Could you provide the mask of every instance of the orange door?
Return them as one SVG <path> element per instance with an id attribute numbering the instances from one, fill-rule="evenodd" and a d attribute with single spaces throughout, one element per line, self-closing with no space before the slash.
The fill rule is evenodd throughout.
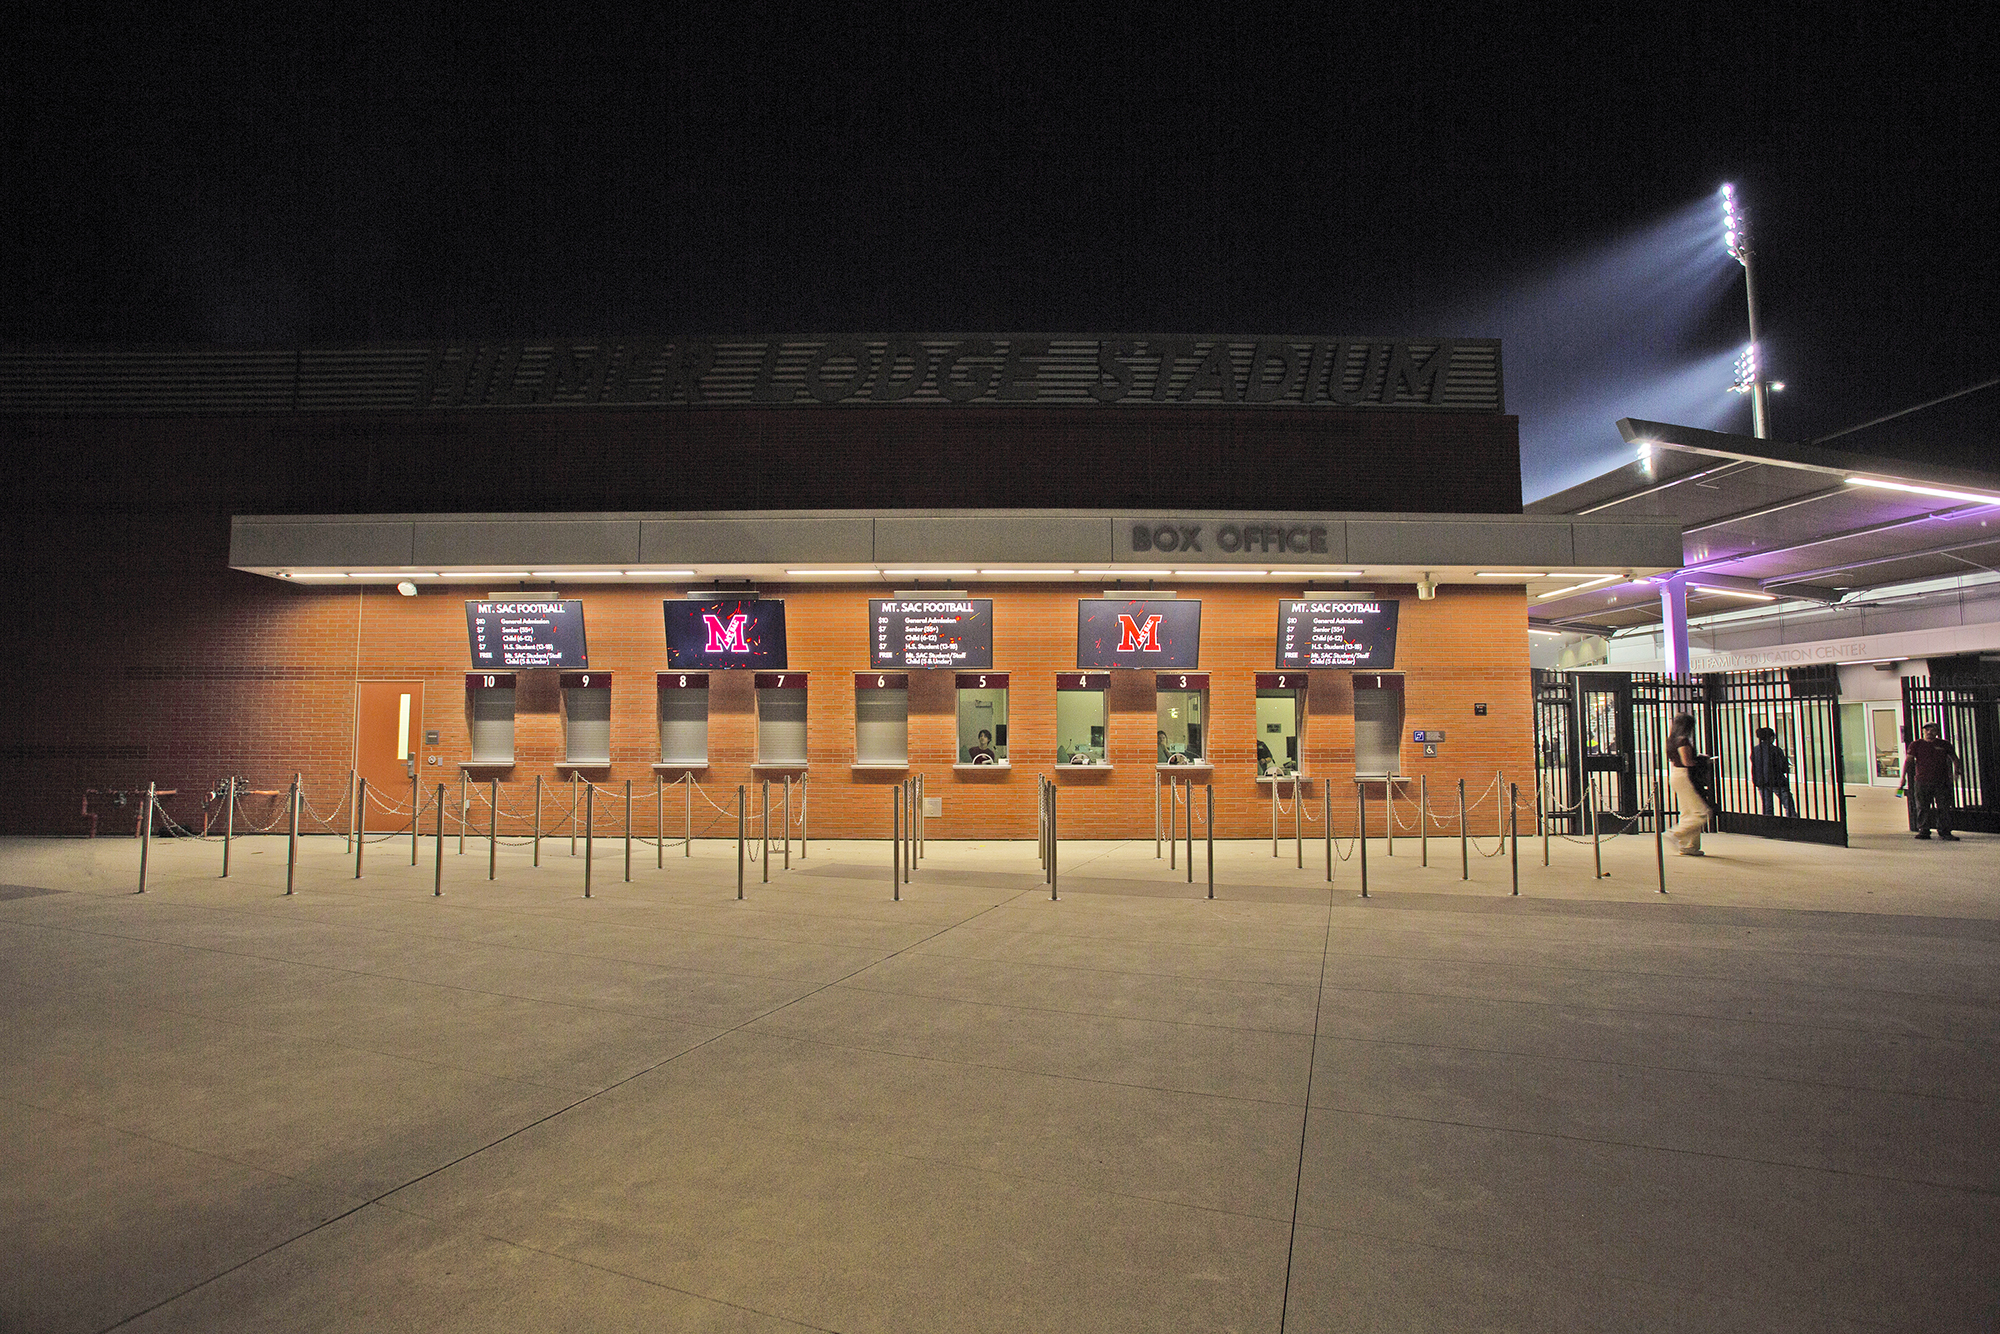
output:
<path id="1" fill-rule="evenodd" d="M 356 755 L 356 770 L 366 779 L 370 794 L 364 814 L 365 828 L 374 833 L 408 828 L 412 773 L 422 775 L 423 682 L 419 681 L 375 681 L 358 683 Z"/>

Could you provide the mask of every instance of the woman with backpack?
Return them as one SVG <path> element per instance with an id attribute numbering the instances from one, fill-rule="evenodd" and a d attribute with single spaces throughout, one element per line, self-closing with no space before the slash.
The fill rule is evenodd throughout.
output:
<path id="1" fill-rule="evenodd" d="M 1673 717 L 1667 739 L 1667 753 L 1670 785 L 1680 812 L 1679 822 L 1669 831 L 1681 855 L 1702 856 L 1701 835 L 1712 813 L 1712 805 L 1704 795 L 1705 768 L 1709 762 L 1697 752 L 1694 745 L 1695 717 L 1687 712 Z"/>

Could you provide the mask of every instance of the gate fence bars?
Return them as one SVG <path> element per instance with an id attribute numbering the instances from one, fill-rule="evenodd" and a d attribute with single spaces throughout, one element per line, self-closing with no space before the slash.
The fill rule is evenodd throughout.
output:
<path id="1" fill-rule="evenodd" d="M 1825 664 L 1794 668 L 1676 676 L 1654 673 L 1534 671 L 1533 692 L 1538 811 L 1544 827 L 1575 834 L 1588 833 L 1587 812 L 1623 831 L 1653 830 L 1664 820 L 1669 826 L 1680 818 L 1667 778 L 1666 734 L 1674 716 L 1687 712 L 1695 718 L 1695 748 L 1713 759 L 1716 831 L 1847 846 L 1847 811 L 1843 784 L 1837 668 Z M 1770 729 L 1787 762 L 1791 812 L 1776 789 L 1759 789 L 1753 779 L 1752 752 L 1764 727 Z M 2000 737 L 1986 751 L 2000 757 Z"/>
<path id="2" fill-rule="evenodd" d="M 1959 758 L 1960 769 L 1953 786 L 1952 828 L 1981 832 L 2000 833 L 2000 682 L 1980 681 L 1940 684 L 1928 677 L 1909 677 L 1902 680 L 1906 744 L 1924 725 L 1936 724 Z M 1908 798 L 1910 828 L 1916 828 L 1914 790 Z"/>

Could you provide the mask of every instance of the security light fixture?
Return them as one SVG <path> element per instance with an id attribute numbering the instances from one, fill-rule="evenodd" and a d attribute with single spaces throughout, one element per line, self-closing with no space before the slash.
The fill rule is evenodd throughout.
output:
<path id="1" fill-rule="evenodd" d="M 1424 572 L 1416 584 L 1417 593 L 1420 600 L 1433 600 L 1436 595 L 1436 584 L 1432 578 L 1430 572 Z"/>
<path id="2" fill-rule="evenodd" d="M 1729 255 L 1743 267 L 1745 278 L 1746 310 L 1750 338 L 1749 345 L 1738 361 L 1736 391 L 1748 393 L 1751 397 L 1754 435 L 1761 440 L 1769 437 L 1768 392 L 1771 386 L 1761 378 L 1754 293 L 1752 258 L 1747 215 L 1736 196 L 1732 184 L 1725 183 L 1720 190 L 1725 247 Z"/>
<path id="3" fill-rule="evenodd" d="M 406 597 L 415 597 L 418 591 L 417 586 L 413 581 L 405 580 L 397 583 L 396 588 L 398 593 Z"/>

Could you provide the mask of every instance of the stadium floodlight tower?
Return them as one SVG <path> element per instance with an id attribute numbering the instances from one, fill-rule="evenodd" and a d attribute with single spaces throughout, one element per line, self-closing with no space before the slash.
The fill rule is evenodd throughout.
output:
<path id="1" fill-rule="evenodd" d="M 1734 391 L 1751 395 L 1754 436 L 1760 439 L 1769 438 L 1769 392 L 1772 386 L 1764 379 L 1758 340 L 1751 248 L 1746 214 L 1735 195 L 1733 185 L 1726 183 L 1719 188 L 1727 252 L 1742 266 L 1744 272 L 1750 343 L 1737 362 Z"/>

